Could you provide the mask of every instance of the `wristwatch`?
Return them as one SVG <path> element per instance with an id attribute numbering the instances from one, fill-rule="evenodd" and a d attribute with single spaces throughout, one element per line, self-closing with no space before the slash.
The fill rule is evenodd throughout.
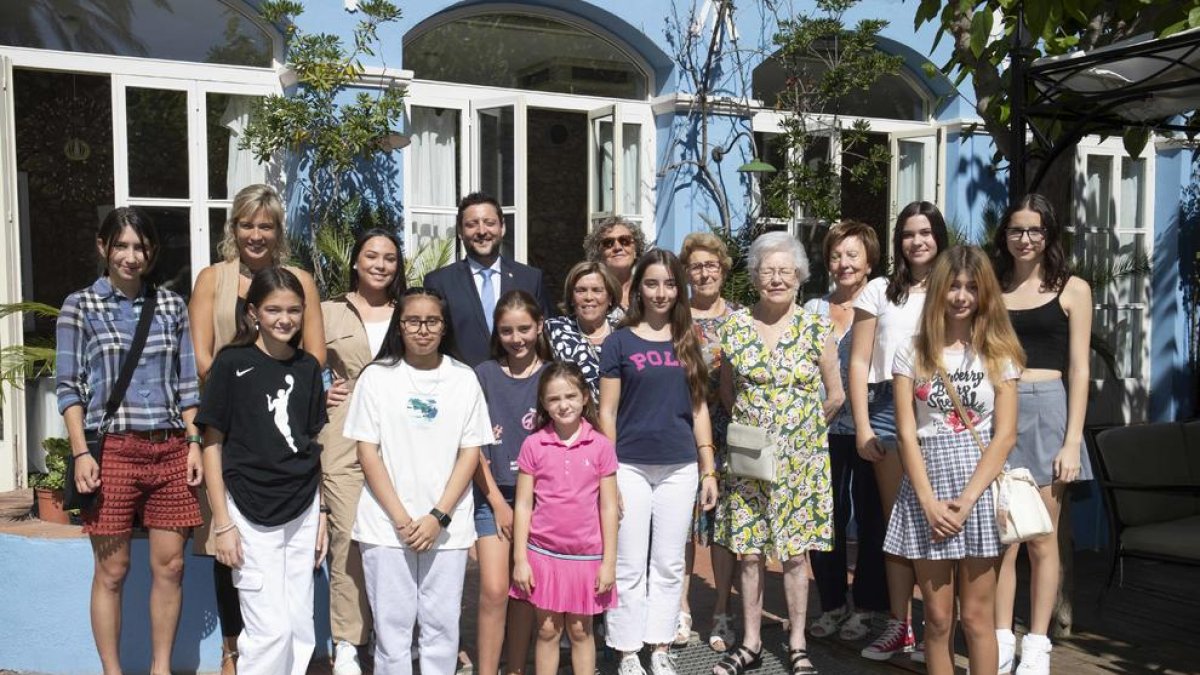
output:
<path id="1" fill-rule="evenodd" d="M 451 517 L 445 513 L 436 508 L 430 510 L 429 514 L 433 516 L 443 530 L 451 524 Z"/>

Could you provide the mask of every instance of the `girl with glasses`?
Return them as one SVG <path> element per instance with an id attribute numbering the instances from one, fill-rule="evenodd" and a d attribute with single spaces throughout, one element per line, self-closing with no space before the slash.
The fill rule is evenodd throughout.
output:
<path id="1" fill-rule="evenodd" d="M 1072 481 L 1092 479 L 1092 470 L 1081 445 L 1090 376 L 1089 353 L 1093 305 L 1090 286 L 1083 280 L 1071 274 L 1061 242 L 1061 230 L 1048 199 L 1036 193 L 1025 196 L 1009 209 L 994 239 L 994 259 L 1012 326 L 1026 353 L 1027 363 L 1018 386 L 1021 413 L 1016 446 L 1009 459 L 1011 466 L 1029 468 L 1039 485 L 1044 503 L 1056 528 L 1066 489 Z M 1022 675 L 1044 675 L 1050 672 L 1049 626 L 1057 598 L 1060 579 L 1060 563 L 1057 531 L 1025 543 L 1031 566 L 1029 633 L 1022 638 L 1020 666 L 1015 670 Z M 1016 560 L 1021 545 L 1012 545 L 1005 551 L 1001 568 L 996 613 L 1000 673 L 1009 672 L 1013 667 L 1016 642 L 1012 628 L 1016 590 Z"/>
<path id="2" fill-rule="evenodd" d="M 415 286 L 401 296 L 378 358 L 362 370 L 350 401 L 344 434 L 355 440 L 367 487 L 359 501 L 352 536 L 361 547 L 367 592 L 375 624 L 375 673 L 380 675 L 411 674 L 413 631 L 419 625 L 420 672 L 453 673 L 457 668 L 461 598 L 468 550 L 475 540 L 471 483 L 482 447 L 495 442 L 484 396 L 474 371 L 452 357 L 453 343 L 442 297 L 435 291 Z"/>

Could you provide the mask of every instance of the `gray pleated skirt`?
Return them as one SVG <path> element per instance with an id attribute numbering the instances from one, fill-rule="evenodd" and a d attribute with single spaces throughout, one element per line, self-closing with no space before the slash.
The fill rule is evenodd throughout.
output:
<path id="1" fill-rule="evenodd" d="M 1018 439 L 1006 462 L 1010 468 L 1023 467 L 1028 468 L 1040 486 L 1052 484 L 1054 476 L 1053 462 L 1064 442 L 1067 422 L 1067 404 L 1065 388 L 1062 379 L 1037 382 L 1019 382 Z M 1081 468 L 1078 480 L 1090 480 L 1094 478 L 1087 449 L 1081 445 L 1080 456 Z"/>

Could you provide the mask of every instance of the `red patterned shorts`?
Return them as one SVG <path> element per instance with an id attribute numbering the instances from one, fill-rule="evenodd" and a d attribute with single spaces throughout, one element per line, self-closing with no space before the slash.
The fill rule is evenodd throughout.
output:
<path id="1" fill-rule="evenodd" d="M 161 441 L 154 441 L 132 434 L 110 434 L 105 437 L 102 454 L 100 494 L 95 507 L 83 514 L 84 532 L 93 535 L 119 535 L 131 532 L 136 514 L 141 513 L 144 527 L 156 529 L 179 529 L 199 526 L 202 522 L 195 489 L 187 485 L 187 467 L 188 443 L 180 433 Z"/>

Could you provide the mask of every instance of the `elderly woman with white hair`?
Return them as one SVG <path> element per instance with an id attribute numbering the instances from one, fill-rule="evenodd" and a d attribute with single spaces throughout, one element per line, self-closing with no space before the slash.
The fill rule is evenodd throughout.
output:
<path id="1" fill-rule="evenodd" d="M 830 551 L 833 540 L 833 508 L 830 463 L 826 435 L 827 425 L 845 400 L 839 372 L 837 346 L 830 322 L 801 308 L 796 301 L 797 291 L 809 275 L 808 261 L 800 242 L 785 232 L 773 232 L 760 235 L 750 247 L 747 264 L 760 299 L 752 307 L 734 312 L 718 330 L 722 348 L 721 394 L 735 426 L 766 431 L 774 441 L 774 481 L 737 474 L 737 465 L 730 464 L 717 506 L 716 541 L 739 556 L 744 627 L 742 643 L 726 654 L 713 670 L 714 675 L 738 675 L 761 665 L 761 627 L 765 559 L 770 556 L 782 561 L 790 627 L 788 650 L 792 675 L 812 675 L 818 672 L 808 658 L 805 631 L 808 584 L 807 551 Z M 731 427 L 729 443 L 733 451 L 735 429 Z M 822 401 L 821 385 L 828 394 Z"/>

